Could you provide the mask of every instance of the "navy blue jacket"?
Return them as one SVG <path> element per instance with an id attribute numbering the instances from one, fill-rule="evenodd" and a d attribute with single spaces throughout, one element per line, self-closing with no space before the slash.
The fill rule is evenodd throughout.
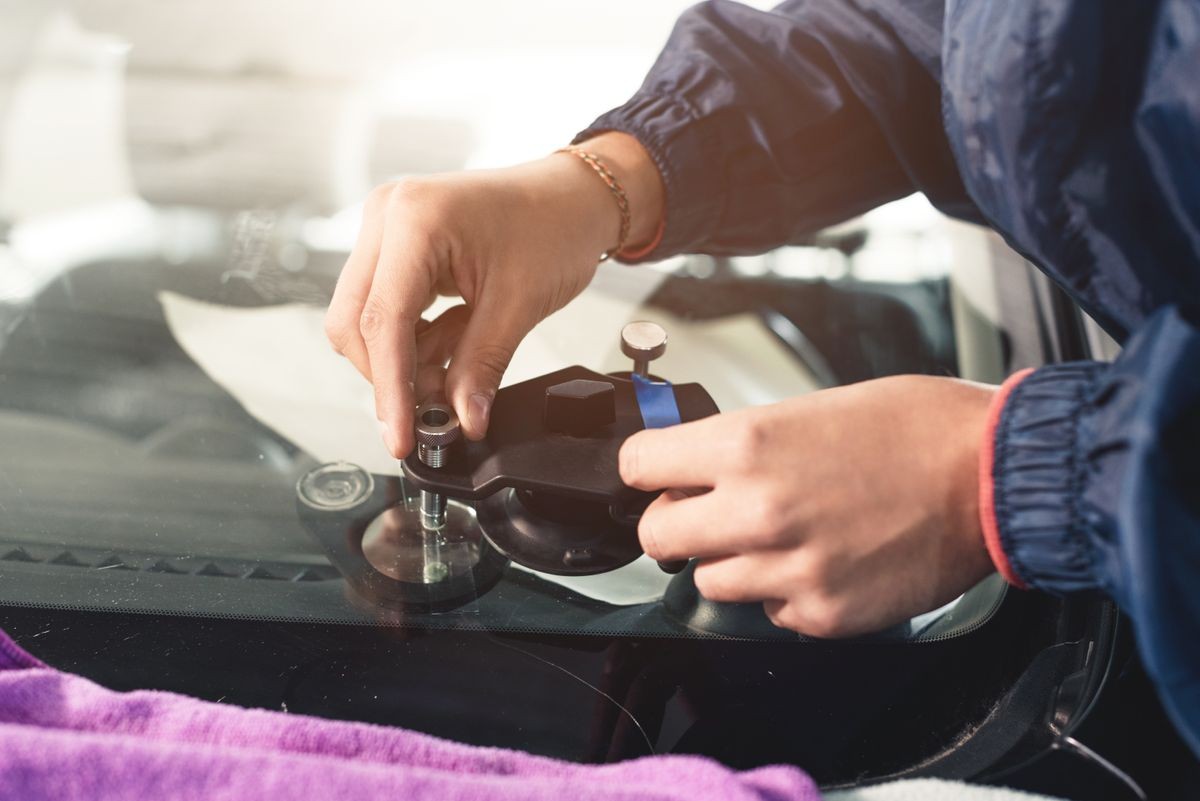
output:
<path id="1" fill-rule="evenodd" d="M 1200 0 L 794 0 L 767 13 L 716 0 L 686 11 L 642 87 L 626 104 L 600 117 L 577 141 L 603 130 L 626 131 L 644 143 L 663 175 L 667 200 L 664 238 L 647 260 L 682 252 L 732 254 L 764 251 L 917 190 L 952 216 L 988 224 L 1049 275 L 1124 346 L 1115 364 L 1091 362 L 1044 366 L 1015 386 L 996 428 L 994 479 L 999 537 L 1016 575 L 1030 586 L 1057 593 L 1099 588 L 1114 597 L 1135 623 L 1141 653 L 1173 718 L 1197 754 L 1200 742 Z"/>

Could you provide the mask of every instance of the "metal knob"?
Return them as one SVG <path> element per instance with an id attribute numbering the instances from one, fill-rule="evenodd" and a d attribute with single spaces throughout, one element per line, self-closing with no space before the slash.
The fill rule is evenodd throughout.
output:
<path id="1" fill-rule="evenodd" d="M 634 361 L 633 373 L 647 377 L 649 373 L 649 363 L 665 353 L 668 338 L 667 333 L 661 325 L 648 321 L 635 321 L 623 326 L 621 333 L 621 347 L 623 353 Z"/>
<path id="2" fill-rule="evenodd" d="M 438 468 L 445 463 L 450 445 L 459 439 L 461 431 L 458 418 L 450 406 L 440 403 L 425 403 L 416 410 L 415 437 L 420 461 L 427 466 Z"/>

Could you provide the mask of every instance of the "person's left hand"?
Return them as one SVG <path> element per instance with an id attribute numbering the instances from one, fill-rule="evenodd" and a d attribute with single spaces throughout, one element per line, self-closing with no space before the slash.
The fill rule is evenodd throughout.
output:
<path id="1" fill-rule="evenodd" d="M 982 537 L 978 507 L 979 449 L 994 388 L 949 378 L 898 376 L 818 392 L 770 406 L 752 408 L 668 428 L 639 432 L 625 441 L 620 454 L 620 473 L 627 485 L 646 490 L 668 489 L 649 506 L 638 527 L 644 551 L 657 561 L 699 557 L 694 576 L 700 594 L 713 601 L 761 602 L 774 624 L 816 637 L 851 636 L 876 631 L 949 602 L 993 571 Z"/>

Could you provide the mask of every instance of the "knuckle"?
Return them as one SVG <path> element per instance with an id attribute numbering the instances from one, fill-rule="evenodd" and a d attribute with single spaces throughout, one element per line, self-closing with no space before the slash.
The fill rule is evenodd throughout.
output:
<path id="1" fill-rule="evenodd" d="M 794 631 L 798 631 L 797 624 L 794 620 L 793 610 L 789 604 L 777 602 L 769 601 L 763 604 L 764 611 L 770 622 L 777 627 Z"/>
<path id="2" fill-rule="evenodd" d="M 651 558 L 657 560 L 667 559 L 668 555 L 661 546 L 656 525 L 654 514 L 650 513 L 643 516 L 638 525 L 638 535 L 641 546 L 645 554 Z"/>
<path id="3" fill-rule="evenodd" d="M 783 602 L 764 602 L 764 612 L 773 625 L 808 636 L 823 639 L 832 639 L 848 636 L 854 633 L 848 607 L 840 599 L 824 597 L 814 597 L 806 595 Z"/>
<path id="4" fill-rule="evenodd" d="M 387 201 L 389 206 L 396 206 L 420 200 L 424 192 L 423 182 L 418 178 L 410 177 L 405 177 L 386 185 L 388 186 Z"/>
<path id="5" fill-rule="evenodd" d="M 740 474 L 753 473 L 761 463 L 763 453 L 768 444 L 769 436 L 768 426 L 756 416 L 744 416 L 730 434 L 732 442 L 726 452 L 730 454 L 730 466 Z"/>
<path id="6" fill-rule="evenodd" d="M 443 192 L 426 180 L 416 177 L 405 177 L 390 185 L 387 203 L 390 210 L 412 216 L 428 214 L 436 215 L 441 209 Z"/>
<path id="7" fill-rule="evenodd" d="M 512 347 L 497 343 L 488 343 L 478 346 L 473 353 L 473 359 L 476 366 L 487 374 L 489 378 L 499 381 L 511 361 L 514 351 Z"/>
<path id="8" fill-rule="evenodd" d="M 393 193 L 395 184 L 391 183 L 384 183 L 374 187 L 368 194 L 365 204 L 367 209 L 379 209 L 385 207 L 388 203 Z"/>
<path id="9" fill-rule="evenodd" d="M 764 548 L 769 547 L 773 544 L 774 536 L 773 526 L 762 506 L 755 505 L 745 513 L 742 522 L 743 534 L 746 544 L 752 548 Z"/>
<path id="10" fill-rule="evenodd" d="M 351 342 L 355 332 L 353 325 L 348 324 L 344 315 L 330 310 L 324 318 L 324 331 L 327 339 L 335 352 L 344 355 Z"/>
<path id="11" fill-rule="evenodd" d="M 398 228 L 403 231 L 404 248 L 409 252 L 426 253 L 431 251 L 437 238 L 438 229 L 445 223 L 446 215 L 442 213 L 441 192 L 430 187 L 419 178 L 405 178 L 398 181 L 378 187 L 369 195 L 368 212 L 383 216 L 387 228 L 394 230 Z"/>
<path id="12" fill-rule="evenodd" d="M 837 599 L 818 595 L 807 600 L 802 623 L 804 633 L 821 638 L 836 638 L 846 636 L 850 631 L 848 609 Z"/>
<path id="13" fill-rule="evenodd" d="M 748 546 L 753 550 L 774 548 L 784 544 L 786 538 L 784 523 L 779 510 L 768 497 L 760 497 L 747 512 L 744 522 L 743 535 Z"/>
<path id="14" fill-rule="evenodd" d="M 797 592 L 808 593 L 817 592 L 824 589 L 824 566 L 819 558 L 815 558 L 802 551 L 795 555 L 789 571 L 792 584 Z"/>
<path id="15" fill-rule="evenodd" d="M 787 517 L 791 504 L 775 493 L 761 492 L 752 515 L 749 533 L 754 545 L 765 548 L 777 547 L 784 544 L 786 539 Z"/>
<path id="16" fill-rule="evenodd" d="M 703 564 L 696 566 L 693 578 L 696 588 L 703 597 L 711 601 L 721 602 L 733 599 L 735 588 L 731 586 L 727 576 L 723 575 L 715 566 Z"/>
<path id="17" fill-rule="evenodd" d="M 366 342 L 376 341 L 388 329 L 390 320 L 390 311 L 386 303 L 376 295 L 372 295 L 367 301 L 359 317 L 358 326 L 359 332 Z"/>

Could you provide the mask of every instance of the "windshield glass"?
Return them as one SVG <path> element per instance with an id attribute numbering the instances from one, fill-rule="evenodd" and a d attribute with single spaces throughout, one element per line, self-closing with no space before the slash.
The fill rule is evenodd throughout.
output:
<path id="1" fill-rule="evenodd" d="M 432 557 L 409 535 L 421 499 L 381 445 L 369 385 L 326 343 L 321 320 L 371 185 L 407 174 L 506 164 L 551 151 L 634 89 L 684 3 L 616 3 L 605 9 L 630 36 L 615 44 L 546 3 L 473 4 L 477 25 L 462 31 L 453 10 L 403 4 L 305 2 L 281 31 L 274 4 L 237 4 L 212 20 L 200 5 L 114 1 L 81 5 L 25 4 L 0 33 L 0 519 L 0 602 L 202 616 L 542 632 L 802 640 L 768 624 L 756 607 L 715 614 L 696 593 L 688 572 L 668 574 L 647 558 L 598 576 L 557 576 L 504 562 L 469 536 L 483 510 L 451 500 L 448 529 Z M 654 369 L 676 383 L 699 382 L 725 411 L 892 373 L 922 373 L 1001 381 L 1004 346 L 988 237 L 910 197 L 772 254 L 743 258 L 679 257 L 646 268 L 604 263 L 589 290 L 537 328 L 515 355 L 508 385 L 575 364 L 606 373 L 630 369 L 617 335 L 628 320 L 656 320 L 670 333 L 670 347 Z M 1002 597 L 1004 584 L 993 577 L 958 602 L 882 635 L 914 639 L 947 637 L 983 623 Z"/>

